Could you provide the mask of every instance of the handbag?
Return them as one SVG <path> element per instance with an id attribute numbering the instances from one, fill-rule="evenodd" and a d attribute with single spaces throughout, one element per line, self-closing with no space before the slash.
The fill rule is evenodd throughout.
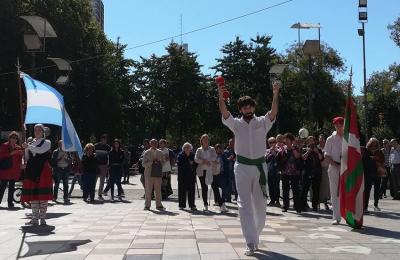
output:
<path id="1" fill-rule="evenodd" d="M 153 161 L 151 171 L 151 177 L 162 177 L 162 165 L 160 161 Z"/>

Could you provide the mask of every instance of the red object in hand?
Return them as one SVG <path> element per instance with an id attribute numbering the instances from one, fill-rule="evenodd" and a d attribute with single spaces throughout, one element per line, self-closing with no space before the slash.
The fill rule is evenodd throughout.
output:
<path id="1" fill-rule="evenodd" d="M 219 76 L 215 78 L 215 82 L 219 88 L 221 88 L 223 91 L 223 96 L 224 100 L 228 100 L 226 99 L 230 98 L 230 94 L 228 90 L 226 89 L 225 84 L 225 79 L 221 76 Z"/>
<path id="2" fill-rule="evenodd" d="M 220 87 L 225 86 L 225 79 L 221 76 L 219 76 L 215 78 L 215 80 L 216 84 Z"/>

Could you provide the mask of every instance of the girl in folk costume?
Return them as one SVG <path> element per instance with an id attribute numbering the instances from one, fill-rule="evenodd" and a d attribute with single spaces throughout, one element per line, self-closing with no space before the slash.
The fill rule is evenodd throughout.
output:
<path id="1" fill-rule="evenodd" d="M 46 214 L 48 205 L 48 201 L 53 199 L 52 187 L 53 187 L 52 173 L 49 162 L 50 156 L 51 142 L 45 139 L 44 131 L 44 127 L 41 123 L 34 126 L 34 135 L 35 137 L 32 142 L 23 144 L 23 148 L 25 148 L 26 164 L 26 172 L 24 177 L 22 194 L 21 198 L 21 202 L 30 202 L 32 210 L 32 220 L 26 224 L 30 225 L 38 225 L 40 220 L 40 225 L 46 225 Z"/>

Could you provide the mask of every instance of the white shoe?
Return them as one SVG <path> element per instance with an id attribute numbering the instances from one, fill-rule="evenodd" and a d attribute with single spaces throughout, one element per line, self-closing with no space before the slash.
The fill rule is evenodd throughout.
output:
<path id="1" fill-rule="evenodd" d="M 330 223 L 333 225 L 339 225 L 340 223 L 340 221 L 338 220 L 334 220 Z"/>
<path id="2" fill-rule="evenodd" d="M 375 206 L 374 209 L 375 212 L 379 212 L 382 210 L 377 206 Z"/>
<path id="3" fill-rule="evenodd" d="M 228 210 L 225 204 L 224 204 L 220 207 L 221 213 L 229 212 L 228 211 Z"/>
<path id="4" fill-rule="evenodd" d="M 244 254 L 247 256 L 253 256 L 255 252 L 256 248 L 255 248 L 254 244 L 248 244 Z"/>

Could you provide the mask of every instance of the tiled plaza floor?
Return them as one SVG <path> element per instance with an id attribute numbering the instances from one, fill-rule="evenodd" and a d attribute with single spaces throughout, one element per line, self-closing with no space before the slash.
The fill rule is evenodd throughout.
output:
<path id="1" fill-rule="evenodd" d="M 216 207 L 212 208 L 212 212 L 206 213 L 202 211 L 202 201 L 196 201 L 199 211 L 193 214 L 188 211 L 180 211 L 175 200 L 163 202 L 167 209 L 164 213 L 155 210 L 143 211 L 143 201 L 136 198 L 141 192 L 127 191 L 127 201 L 89 205 L 77 198 L 73 199 L 71 205 L 54 204 L 49 208 L 48 227 L 24 227 L 29 209 L 10 211 L 0 208 L 0 259 L 54 259 L 58 260 L 91 259 L 95 260 L 108 259 L 181 259 L 185 260 L 196 259 L 247 259 L 243 254 L 245 245 L 235 204 L 228 204 L 231 212 L 221 215 Z M 262 234 L 260 250 L 253 259 L 372 259 L 376 260 L 389 259 L 400 259 L 400 202 L 387 199 L 381 202 L 382 212 L 365 216 L 365 228 L 360 231 L 352 231 L 347 225 L 332 226 L 328 212 L 296 214 L 291 212 L 282 213 L 280 209 L 271 207 L 267 210 L 267 224 Z"/>

